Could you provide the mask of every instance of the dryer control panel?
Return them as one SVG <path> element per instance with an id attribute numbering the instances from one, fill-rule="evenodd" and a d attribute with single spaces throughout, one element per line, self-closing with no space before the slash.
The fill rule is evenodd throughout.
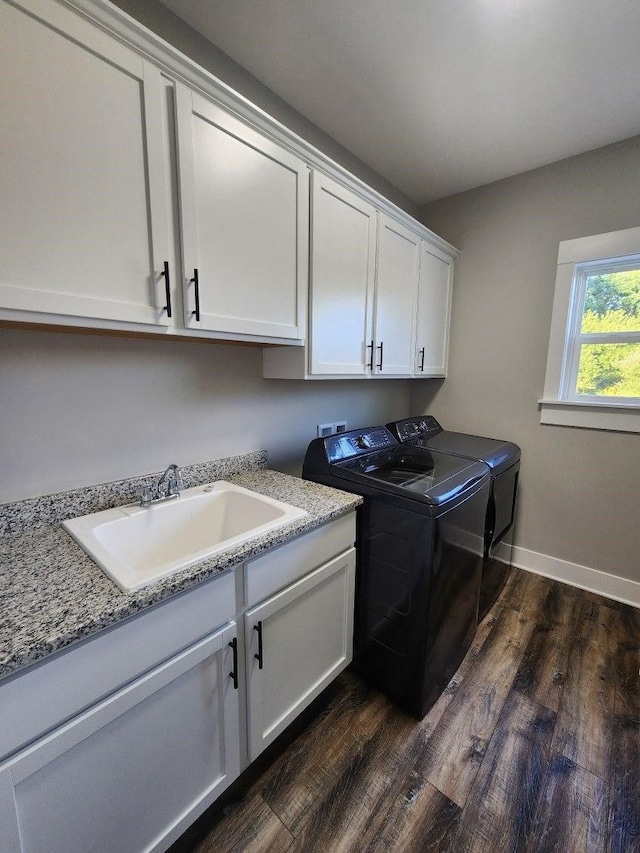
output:
<path id="1" fill-rule="evenodd" d="M 443 431 L 437 420 L 432 415 L 425 415 L 411 418 L 396 422 L 391 426 L 393 432 L 397 433 L 398 437 L 401 442 L 407 442 L 411 443 L 418 439 L 429 439 Z"/>

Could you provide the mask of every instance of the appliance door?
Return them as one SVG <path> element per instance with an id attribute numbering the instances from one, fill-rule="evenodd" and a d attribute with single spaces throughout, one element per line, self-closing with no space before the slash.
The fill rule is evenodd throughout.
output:
<path id="1" fill-rule="evenodd" d="M 345 464 L 333 466 L 335 471 L 366 483 L 375 491 L 399 494 L 406 498 L 436 507 L 459 497 L 476 483 L 486 477 L 488 470 L 484 464 L 441 453 L 431 453 L 425 450 L 417 452 L 405 449 L 398 453 L 371 454 Z"/>
<path id="2" fill-rule="evenodd" d="M 462 500 L 454 501 L 435 518 L 423 512 L 405 510 L 392 505 L 383 499 L 367 499 L 358 512 L 355 651 L 354 666 L 364 677 L 396 700 L 400 705 L 419 718 L 423 717 L 448 683 L 468 649 L 476 630 L 483 559 L 483 534 L 489 483 L 488 477 Z"/>
<path id="3" fill-rule="evenodd" d="M 383 484 L 389 484 L 422 494 L 426 493 L 434 484 L 437 480 L 438 474 L 442 477 L 442 471 L 437 472 L 432 455 L 428 453 L 422 456 L 414 456 L 406 453 L 383 461 L 373 461 L 369 464 L 363 464 L 362 473 Z"/>
<path id="4" fill-rule="evenodd" d="M 485 462 L 495 474 L 500 474 L 520 459 L 520 448 L 512 442 L 457 432 L 429 429 L 422 429 L 420 423 L 416 422 L 412 428 L 405 427 L 400 431 L 402 435 L 400 440 L 407 444 L 435 451 Z M 396 430 L 392 430 L 393 434 L 398 434 Z"/>
<path id="5" fill-rule="evenodd" d="M 485 539 L 485 556 L 479 608 L 479 622 L 483 619 L 497 599 L 507 579 L 511 568 L 516 498 L 519 472 L 519 461 L 515 465 L 493 479 L 491 494 L 488 506 Z"/>
<path id="6" fill-rule="evenodd" d="M 491 547 L 495 546 L 498 542 L 504 539 L 514 524 L 518 480 L 520 464 L 516 464 L 494 478 L 492 493 L 493 498 L 494 518 L 492 529 Z"/>

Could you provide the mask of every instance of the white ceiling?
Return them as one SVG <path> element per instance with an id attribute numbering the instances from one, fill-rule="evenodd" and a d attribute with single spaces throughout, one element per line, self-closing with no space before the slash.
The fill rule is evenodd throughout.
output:
<path id="1" fill-rule="evenodd" d="M 419 204 L 640 134 L 640 0 L 163 0 L 164 4 L 240 64 L 283 99 Z"/>

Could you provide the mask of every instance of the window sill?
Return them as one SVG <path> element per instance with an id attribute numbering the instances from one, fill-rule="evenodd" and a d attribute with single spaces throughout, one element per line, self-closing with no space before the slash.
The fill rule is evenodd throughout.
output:
<path id="1" fill-rule="evenodd" d="M 539 401 L 540 409 L 540 423 L 545 424 L 567 426 L 573 427 L 636 433 L 640 432 L 640 407 L 631 404 L 589 403 L 543 399 Z"/>

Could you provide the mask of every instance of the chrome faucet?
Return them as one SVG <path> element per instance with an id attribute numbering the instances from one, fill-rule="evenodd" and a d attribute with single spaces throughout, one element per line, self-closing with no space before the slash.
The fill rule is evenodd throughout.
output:
<path id="1" fill-rule="evenodd" d="M 149 486 L 144 486 L 140 494 L 140 507 L 147 507 L 158 502 L 180 497 L 180 490 L 182 487 L 182 482 L 180 470 L 177 464 L 171 463 L 167 468 L 158 481 L 155 487 L 155 498 L 153 495 L 153 489 Z"/>
<path id="2" fill-rule="evenodd" d="M 167 468 L 160 478 L 156 487 L 158 498 L 179 497 L 182 484 L 180 470 L 176 463 L 172 463 Z"/>

